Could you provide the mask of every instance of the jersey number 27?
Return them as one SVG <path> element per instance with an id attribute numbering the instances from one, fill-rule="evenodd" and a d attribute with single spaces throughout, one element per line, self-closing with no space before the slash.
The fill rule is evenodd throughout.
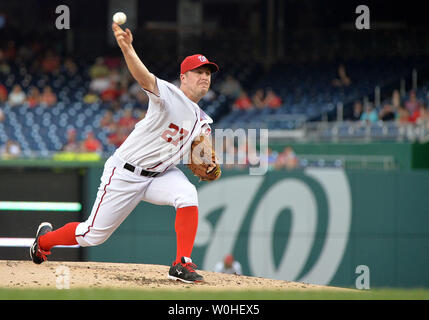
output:
<path id="1" fill-rule="evenodd" d="M 168 142 L 174 144 L 172 145 L 177 146 L 179 143 L 181 141 L 187 136 L 189 132 L 186 130 L 172 123 L 171 122 L 168 128 L 170 129 L 165 130 L 161 136 L 164 140 Z M 176 139 L 177 134 L 179 134 L 179 135 Z M 173 137 L 175 138 L 173 141 Z"/>

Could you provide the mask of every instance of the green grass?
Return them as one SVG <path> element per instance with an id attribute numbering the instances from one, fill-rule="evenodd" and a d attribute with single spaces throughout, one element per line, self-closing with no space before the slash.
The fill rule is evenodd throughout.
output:
<path id="1" fill-rule="evenodd" d="M 429 289 L 384 289 L 358 290 L 351 292 L 323 291 L 235 291 L 217 291 L 213 292 L 209 291 L 183 290 L 179 291 L 169 290 L 137 290 L 115 289 L 72 289 L 68 290 L 48 289 L 0 289 L 0 300 L 34 300 L 38 299 L 59 300 L 166 300 L 429 300 Z"/>

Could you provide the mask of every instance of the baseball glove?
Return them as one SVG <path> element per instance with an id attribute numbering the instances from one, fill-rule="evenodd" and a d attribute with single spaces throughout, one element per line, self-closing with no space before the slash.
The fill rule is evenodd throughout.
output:
<path id="1" fill-rule="evenodd" d="M 217 158 L 212 146 L 210 137 L 203 135 L 196 137 L 192 144 L 191 148 L 190 163 L 186 165 L 196 176 L 200 178 L 200 181 L 212 181 L 218 179 L 221 175 L 221 169 Z"/>

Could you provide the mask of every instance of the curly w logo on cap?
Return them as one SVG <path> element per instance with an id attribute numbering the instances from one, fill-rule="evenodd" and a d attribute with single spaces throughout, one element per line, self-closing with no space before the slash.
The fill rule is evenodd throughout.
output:
<path id="1" fill-rule="evenodd" d="M 220 69 L 219 68 L 215 63 L 211 62 L 203 55 L 199 54 L 195 54 L 195 55 L 188 56 L 182 61 L 181 66 L 180 73 L 182 74 L 186 73 L 186 72 L 197 68 L 204 65 L 210 68 L 210 69 L 212 73 L 216 72 Z"/>

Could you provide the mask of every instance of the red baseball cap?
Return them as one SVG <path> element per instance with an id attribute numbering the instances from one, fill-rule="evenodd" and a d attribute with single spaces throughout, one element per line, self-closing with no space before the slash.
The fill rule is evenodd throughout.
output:
<path id="1" fill-rule="evenodd" d="M 219 68 L 215 63 L 211 62 L 203 55 L 199 54 L 195 54 L 195 55 L 188 56 L 182 61 L 181 66 L 180 73 L 181 71 L 181 74 L 187 73 L 186 72 L 197 68 L 204 65 L 207 65 L 210 69 L 212 73 L 216 72 L 220 69 Z"/>

